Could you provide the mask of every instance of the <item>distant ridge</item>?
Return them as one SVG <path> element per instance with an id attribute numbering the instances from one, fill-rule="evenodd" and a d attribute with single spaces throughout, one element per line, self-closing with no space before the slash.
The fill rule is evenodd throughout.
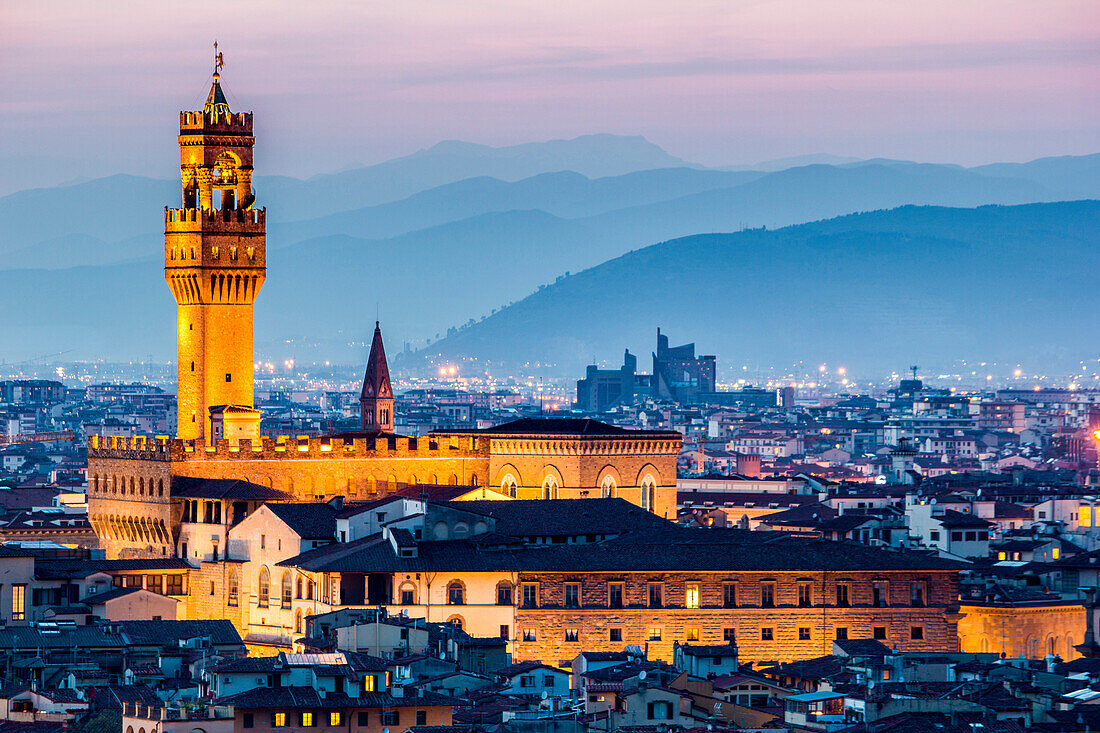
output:
<path id="1" fill-rule="evenodd" d="M 557 372 L 579 374 L 594 353 L 613 362 L 626 346 L 637 351 L 648 348 L 656 325 L 718 355 L 720 367 L 793 363 L 800 360 L 847 365 L 851 374 L 890 370 L 915 359 L 944 364 L 960 359 L 1074 365 L 1079 358 L 1094 358 L 1100 327 L 1093 316 L 1100 302 L 1091 274 L 1100 263 L 1100 200 L 968 209 L 911 206 L 846 216 L 777 230 L 689 236 L 637 250 L 564 279 L 434 344 L 423 352 L 448 358 L 472 357 L 499 367 L 530 362 L 551 363 Z"/>

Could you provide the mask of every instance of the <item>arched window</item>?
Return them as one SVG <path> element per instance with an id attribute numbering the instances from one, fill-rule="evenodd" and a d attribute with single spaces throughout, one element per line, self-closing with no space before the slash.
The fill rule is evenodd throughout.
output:
<path id="1" fill-rule="evenodd" d="M 259 574 L 258 587 L 258 606 L 264 608 L 269 607 L 270 581 L 270 575 L 267 567 L 262 567 Z"/>
<path id="2" fill-rule="evenodd" d="M 611 498 L 615 496 L 616 484 L 614 478 L 608 474 L 601 482 L 601 497 L 606 498 Z"/>
<path id="3" fill-rule="evenodd" d="M 455 615 L 448 618 L 447 622 L 453 626 L 461 630 L 464 629 L 464 620 L 460 615 Z"/>
<path id="4" fill-rule="evenodd" d="M 314 581 L 311 579 L 307 579 L 306 584 L 306 600 L 314 600 Z"/>
<path id="5" fill-rule="evenodd" d="M 552 475 L 548 475 L 544 480 L 543 485 L 543 499 L 554 499 L 558 498 L 558 485 L 556 477 Z"/>
<path id="6" fill-rule="evenodd" d="M 455 580 L 448 584 L 447 589 L 447 605 L 465 605 L 465 588 L 461 581 Z"/>
<path id="7" fill-rule="evenodd" d="M 229 606 L 237 606 L 239 595 L 239 576 L 237 568 L 234 567 L 229 570 L 228 589 L 228 595 L 227 602 Z"/>
<path id="8" fill-rule="evenodd" d="M 301 576 L 296 581 L 296 595 L 295 593 L 297 599 L 302 599 L 303 597 L 302 592 L 303 594 L 303 582 Z"/>
<path id="9" fill-rule="evenodd" d="M 502 606 L 511 606 L 514 604 L 513 591 L 513 587 L 511 583 L 507 581 L 501 581 L 497 586 L 497 591 L 496 604 Z"/>
<path id="10" fill-rule="evenodd" d="M 291 607 L 292 597 L 292 579 L 290 570 L 286 570 L 283 574 L 281 588 L 281 602 L 282 608 L 287 609 Z"/>
<path id="11" fill-rule="evenodd" d="M 294 627 L 295 633 L 300 634 L 303 632 L 302 621 L 303 618 L 301 609 L 295 610 L 294 619 Z"/>
<path id="12" fill-rule="evenodd" d="M 653 476 L 647 474 L 644 478 L 641 485 L 641 507 L 653 511 L 656 494 L 656 481 Z"/>
<path id="13" fill-rule="evenodd" d="M 517 494 L 517 482 L 515 478 L 512 474 L 507 474 L 502 481 L 501 486 L 501 493 L 512 498 L 516 498 Z"/>

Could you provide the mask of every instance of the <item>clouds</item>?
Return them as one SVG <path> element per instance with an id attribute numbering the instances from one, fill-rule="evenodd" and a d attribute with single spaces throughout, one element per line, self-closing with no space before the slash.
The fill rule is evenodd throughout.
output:
<path id="1" fill-rule="evenodd" d="M 901 2 L 852 0 L 751 2 L 734 0 L 535 2 L 528 0 L 250 2 L 150 3 L 130 0 L 102 3 L 57 0 L 49 3 L 5 3 L 0 20 L 0 160 L 36 150 L 71 162 L 74 176 L 95 168 L 85 143 L 97 139 L 112 161 L 130 171 L 162 173 L 174 112 L 203 98 L 215 36 L 226 54 L 225 82 L 232 102 L 256 110 L 271 142 L 267 162 L 279 171 L 299 175 L 401 153 L 450 137 L 500 144 L 602 131 L 644 134 L 677 154 L 719 163 L 817 151 L 967 162 L 1094 151 L 1097 135 L 1100 5 L 1089 1 L 986 0 Z"/>

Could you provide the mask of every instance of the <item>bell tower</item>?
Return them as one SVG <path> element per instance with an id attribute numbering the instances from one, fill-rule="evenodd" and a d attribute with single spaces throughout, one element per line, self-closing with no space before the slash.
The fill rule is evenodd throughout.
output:
<path id="1" fill-rule="evenodd" d="M 204 439 L 208 444 L 219 438 L 259 437 L 259 412 L 253 409 L 253 303 L 266 277 L 265 209 L 252 209 L 253 114 L 231 111 L 219 82 L 222 59 L 215 46 L 215 67 L 210 91 L 202 111 L 181 111 L 179 137 L 182 192 L 182 208 L 165 208 L 165 277 L 177 303 L 178 383 L 178 437 L 188 439 Z M 227 412 L 235 416 L 232 422 L 222 419 Z"/>
<path id="2" fill-rule="evenodd" d="M 365 431 L 375 431 L 392 432 L 394 427 L 393 409 L 394 397 L 379 324 L 377 320 L 370 351 L 360 398 L 361 408 L 361 428 Z"/>

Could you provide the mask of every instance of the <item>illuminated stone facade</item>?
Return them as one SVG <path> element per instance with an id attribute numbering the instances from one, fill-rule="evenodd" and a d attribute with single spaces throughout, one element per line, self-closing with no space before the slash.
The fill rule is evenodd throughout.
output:
<path id="1" fill-rule="evenodd" d="M 961 651 L 980 653 L 986 652 L 1001 653 L 1006 657 L 1013 658 L 1021 656 L 1039 660 L 1049 654 L 1069 661 L 1082 655 L 1074 647 L 1085 642 L 1086 628 L 1086 614 L 1084 606 L 1080 602 L 1060 601 L 1019 603 L 963 602 L 959 612 L 965 614 L 958 626 Z"/>

